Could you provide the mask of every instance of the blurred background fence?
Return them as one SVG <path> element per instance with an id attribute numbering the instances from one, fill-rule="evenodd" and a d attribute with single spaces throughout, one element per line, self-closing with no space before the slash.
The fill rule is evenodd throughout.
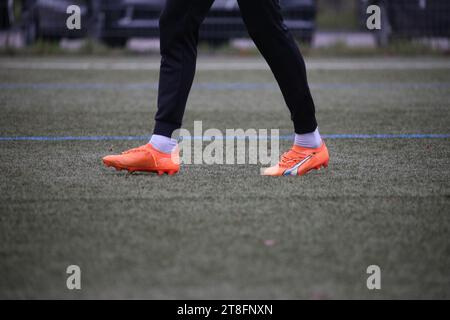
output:
<path id="1" fill-rule="evenodd" d="M 450 0 L 279 0 L 286 24 L 299 41 L 308 47 L 317 48 L 336 46 L 373 48 L 390 46 L 394 43 L 418 43 L 445 51 L 449 51 L 450 25 Z M 100 43 L 106 47 L 117 47 L 134 46 L 143 49 L 156 50 L 158 46 L 158 19 L 166 0 L 0 0 L 0 47 L 22 48 L 44 43 L 62 43 L 66 48 L 75 47 L 85 39 Z M 251 49 L 252 45 L 241 19 L 239 9 L 235 0 L 216 0 L 201 29 L 201 40 L 215 48 L 229 43 L 240 49 Z M 69 30 L 65 24 L 68 17 L 67 7 L 74 4 L 81 8 L 81 30 Z M 381 30 L 367 30 L 366 21 L 369 16 L 366 9 L 371 5 L 378 5 L 381 13 Z"/>

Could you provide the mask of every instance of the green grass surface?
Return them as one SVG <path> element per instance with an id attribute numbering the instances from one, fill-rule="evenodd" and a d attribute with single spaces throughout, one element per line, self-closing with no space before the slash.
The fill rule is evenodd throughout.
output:
<path id="1" fill-rule="evenodd" d="M 298 178 L 270 178 L 260 176 L 257 165 L 188 165 L 175 177 L 146 174 L 126 175 L 103 167 L 100 160 L 104 155 L 139 145 L 137 141 L 72 141 L 60 142 L 0 141 L 0 298 L 374 298 L 450 298 L 450 139 L 331 139 L 326 142 L 332 155 L 329 169 Z M 437 70 L 316 70 L 309 72 L 322 133 L 450 133 L 450 75 L 447 69 Z M 88 90 L 13 88 L 0 88 L 0 136 L 143 135 L 151 132 L 157 91 L 139 89 L 125 90 L 103 89 Z M 284 134 L 291 131 L 289 116 L 277 87 L 266 90 L 194 90 L 190 98 L 184 126 L 192 130 L 193 120 L 203 120 L 203 128 L 279 128 Z M 157 81 L 157 71 L 72 71 L 0 69 L 0 84 L 41 83 L 137 83 Z M 223 71 L 199 71 L 196 81 L 202 83 L 239 82 L 274 82 L 269 71 Z M 82 291 L 67 291 L 65 268 L 75 263 L 82 268 Z M 366 267 L 372 264 L 380 265 L 382 272 L 382 290 L 370 292 L 366 287 Z M 330 88 L 323 84 L 356 85 Z M 274 240 L 274 246 L 266 246 L 265 240 Z M 423 87 L 424 82 L 437 85 Z"/>

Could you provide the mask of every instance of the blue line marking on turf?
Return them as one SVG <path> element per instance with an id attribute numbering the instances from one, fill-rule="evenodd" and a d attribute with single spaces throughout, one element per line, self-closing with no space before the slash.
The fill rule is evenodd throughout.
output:
<path id="1" fill-rule="evenodd" d="M 119 90 L 123 91 L 132 90 L 158 90 L 158 83 L 146 83 L 141 83 L 0 83 L 0 90 L 28 89 L 39 90 Z M 427 88 L 450 89 L 450 82 L 393 82 L 389 83 L 369 82 L 362 82 L 358 83 L 311 83 L 310 86 L 313 89 L 331 90 L 342 89 L 383 89 L 387 90 L 398 89 L 414 89 Z M 278 90 L 278 85 L 274 82 L 213 82 L 209 83 L 195 83 L 192 89 L 199 90 L 210 90 L 214 91 L 229 90 Z"/>
<path id="2" fill-rule="evenodd" d="M 142 140 L 149 139 L 149 136 L 13 136 L 9 137 L 0 137 L 0 141 L 110 141 L 117 140 L 121 141 L 126 140 Z"/>
<path id="3" fill-rule="evenodd" d="M 0 141 L 128 141 L 138 141 L 149 140 L 150 136 L 6 136 L 0 137 Z M 325 139 L 450 139 L 450 134 L 325 134 L 321 136 Z M 239 139 L 246 139 L 253 140 L 259 138 L 256 136 L 240 137 L 228 136 L 223 137 L 217 137 L 218 140 Z M 281 135 L 278 139 L 291 141 L 293 139 L 293 135 Z M 208 137 L 194 136 L 187 139 L 194 140 L 199 140 L 203 139 L 208 142 Z"/>

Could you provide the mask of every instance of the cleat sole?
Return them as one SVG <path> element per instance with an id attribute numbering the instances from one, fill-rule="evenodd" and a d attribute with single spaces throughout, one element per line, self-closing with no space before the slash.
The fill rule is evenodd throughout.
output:
<path id="1" fill-rule="evenodd" d="M 122 167 L 114 164 L 108 161 L 103 161 L 106 167 L 112 167 L 117 171 L 127 170 L 128 174 L 132 174 L 136 172 L 152 172 L 156 173 L 161 176 L 162 175 L 166 173 L 167 174 L 171 176 L 176 174 L 177 172 L 178 174 L 178 170 L 167 169 L 157 170 L 159 169 L 147 168 L 132 168 Z"/>
<path id="2" fill-rule="evenodd" d="M 322 164 L 320 164 L 314 167 L 312 167 L 303 172 L 300 173 L 296 176 L 303 176 L 309 173 L 313 170 L 318 170 L 318 172 L 322 168 L 326 169 L 328 166 L 328 162 Z"/>

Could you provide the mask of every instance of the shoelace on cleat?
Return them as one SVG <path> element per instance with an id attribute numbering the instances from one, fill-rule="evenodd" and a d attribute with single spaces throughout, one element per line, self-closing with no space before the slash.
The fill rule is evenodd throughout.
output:
<path id="1" fill-rule="evenodd" d="M 140 152 L 146 151 L 146 145 L 145 145 L 135 148 L 122 152 L 122 154 L 126 154 Z"/>
<path id="2" fill-rule="evenodd" d="M 299 152 L 291 149 L 283 154 L 282 154 L 281 158 L 280 163 L 286 166 L 291 166 L 301 161 L 310 155 L 315 153 L 311 153 Z"/>

